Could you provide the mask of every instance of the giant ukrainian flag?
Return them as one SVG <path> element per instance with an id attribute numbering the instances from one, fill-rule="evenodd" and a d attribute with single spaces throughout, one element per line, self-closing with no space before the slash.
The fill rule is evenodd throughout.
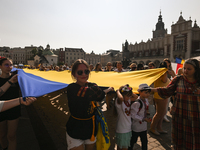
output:
<path id="1" fill-rule="evenodd" d="M 71 75 L 71 72 L 67 70 L 59 72 L 55 71 L 40 71 L 36 69 L 33 70 L 29 69 L 17 69 L 18 71 L 18 81 L 22 92 L 22 96 L 25 97 L 38 97 L 67 87 L 69 83 L 76 82 L 72 79 Z M 160 77 L 168 70 L 164 68 L 160 68 L 158 69 L 153 69 L 134 71 L 117 73 L 119 72 L 97 72 L 93 71 L 90 73 L 89 82 L 93 82 L 97 84 L 98 86 L 107 87 L 114 87 L 116 91 L 116 89 L 123 85 L 128 84 L 132 87 L 133 87 L 133 92 L 137 93 L 137 90 L 140 84 L 143 83 L 150 85 Z"/>
<path id="2" fill-rule="evenodd" d="M 44 71 L 24 69 L 25 70 L 19 69 L 18 70 L 18 80 L 21 90 L 23 98 L 24 97 L 38 97 L 51 92 L 67 87 L 70 83 L 74 82 L 72 79 L 70 71 L 64 71 L 60 72 L 54 71 Z M 119 88 L 119 87 L 123 85 L 128 84 L 132 87 L 133 87 L 133 92 L 137 93 L 138 86 L 142 83 L 146 83 L 150 85 L 167 71 L 167 69 L 161 68 L 159 69 L 153 69 L 137 71 L 127 72 L 117 73 L 119 72 L 98 72 L 92 71 L 89 78 L 89 81 L 97 83 L 97 85 L 104 87 L 109 87 L 111 86 L 115 88 L 115 90 Z M 99 121 L 98 126 L 99 130 L 97 136 L 98 137 L 96 146 L 98 150 L 108 150 L 110 145 L 110 140 L 109 136 L 108 127 L 105 119 L 101 110 L 97 108 L 99 112 L 97 116 L 99 116 Z"/>

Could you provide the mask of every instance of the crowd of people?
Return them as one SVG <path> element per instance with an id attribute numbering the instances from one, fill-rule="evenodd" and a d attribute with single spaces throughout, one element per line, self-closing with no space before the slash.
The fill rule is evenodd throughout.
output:
<path id="1" fill-rule="evenodd" d="M 102 66 L 101 63 L 98 63 L 94 65 L 93 64 L 89 64 L 89 70 L 92 71 L 105 71 L 103 72 L 112 71 L 122 72 L 131 71 L 141 70 L 148 69 L 152 69 L 148 66 L 150 65 L 138 64 L 138 65 L 135 63 L 130 63 L 130 65 L 125 68 L 124 69 L 122 62 L 120 61 L 118 61 L 114 63 L 108 62 L 107 62 L 106 66 Z M 48 71 L 52 70 L 59 71 L 70 70 L 71 72 L 73 64 L 70 66 L 66 63 L 62 65 L 46 65 L 48 66 L 42 65 L 40 64 L 36 66 L 30 65 L 25 66 L 21 67 L 20 68 L 37 69 L 39 69 L 41 71 Z M 19 67 L 16 65 L 13 67 L 19 68 Z M 155 66 L 156 65 L 152 62 L 149 63 L 151 63 Z"/>
<path id="2" fill-rule="evenodd" d="M 139 95 L 133 93 L 131 88 L 127 82 L 118 89 L 112 87 L 102 90 L 97 84 L 88 82 L 91 71 L 114 71 L 119 72 L 134 71 L 146 69 L 156 69 L 154 62 L 149 62 L 148 67 L 141 64 L 130 63 L 129 69 L 123 67 L 122 62 L 118 61 L 115 67 L 112 67 L 112 63 L 108 62 L 104 69 L 99 62 L 94 66 L 81 59 L 77 59 L 74 63 L 71 68 L 66 65 L 52 67 L 54 66 L 45 67 L 40 65 L 38 69 L 42 71 L 55 70 L 57 71 L 70 70 L 73 78 L 75 82 L 68 85 L 66 93 L 67 93 L 68 105 L 71 114 L 66 126 L 66 137 L 68 148 L 70 150 L 93 150 L 95 146 L 97 132 L 95 124 L 95 110 L 93 107 L 93 102 L 101 102 L 104 98 L 114 91 L 115 91 L 117 97 L 110 97 L 115 99 L 114 106 L 116 111 L 117 119 L 116 131 L 115 138 L 118 149 L 127 150 L 132 150 L 134 145 L 140 136 L 142 144 L 142 149 L 147 150 L 147 122 L 151 122 L 150 132 L 158 136 L 161 134 L 168 134 L 162 127 L 163 120 L 169 122 L 166 116 L 170 100 L 171 98 L 173 104 L 170 111 L 172 115 L 172 148 L 178 150 L 186 149 L 191 150 L 200 149 L 200 69 L 199 62 L 195 59 L 190 59 L 186 60 L 181 70 L 176 74 L 172 69 L 170 59 L 165 59 L 160 63 L 159 68 L 166 68 L 167 72 L 164 74 L 151 85 L 149 86 L 145 83 L 141 83 L 138 88 Z M 0 115 L 0 144 L 3 149 L 14 150 L 16 149 L 16 131 L 20 115 L 20 104 L 28 105 L 37 99 L 33 98 L 29 98 L 22 100 L 20 93 L 20 89 L 17 80 L 16 75 L 12 75 L 10 72 L 12 68 L 12 61 L 6 58 L 0 60 L 0 68 L 3 72 L 0 76 L 0 101 L 1 99 L 0 108 L 2 109 Z M 148 110 L 151 105 L 155 106 L 156 112 L 151 120 L 148 116 Z M 35 69 L 31 65 L 30 69 Z M 5 106 L 10 104 L 10 107 Z"/>

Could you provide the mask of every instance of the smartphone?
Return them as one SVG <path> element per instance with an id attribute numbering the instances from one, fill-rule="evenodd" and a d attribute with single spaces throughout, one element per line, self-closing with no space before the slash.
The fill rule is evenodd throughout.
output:
<path id="1" fill-rule="evenodd" d="M 15 71 L 11 73 L 13 75 L 18 74 L 18 70 Z"/>

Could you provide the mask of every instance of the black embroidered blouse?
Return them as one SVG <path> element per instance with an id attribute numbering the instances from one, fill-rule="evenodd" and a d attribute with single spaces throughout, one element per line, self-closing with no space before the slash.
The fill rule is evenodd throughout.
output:
<path id="1" fill-rule="evenodd" d="M 91 106 L 91 101 L 102 101 L 105 96 L 105 92 L 100 89 L 95 83 L 88 83 L 85 87 L 78 85 L 80 84 L 73 83 L 69 84 L 67 88 L 67 92 L 68 104 L 71 115 L 66 125 L 66 129 L 69 136 L 76 139 L 86 140 L 91 138 L 93 130 L 93 121 L 91 117 L 95 114 L 94 113 Z M 94 135 L 96 136 L 96 132 Z"/>

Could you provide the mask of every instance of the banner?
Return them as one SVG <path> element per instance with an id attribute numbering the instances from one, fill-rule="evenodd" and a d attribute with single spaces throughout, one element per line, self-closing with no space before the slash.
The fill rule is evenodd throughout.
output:
<path id="1" fill-rule="evenodd" d="M 59 72 L 52 70 L 54 71 L 40 71 L 36 69 L 30 70 L 32 69 L 17 69 L 18 71 L 18 79 L 22 94 L 23 97 L 31 97 L 29 96 L 37 97 L 50 93 L 54 91 L 59 90 L 68 86 L 71 83 L 76 81 L 74 80 L 73 80 L 71 75 L 71 71 L 68 70 Z M 133 92 L 138 93 L 137 90 L 140 84 L 145 83 L 149 85 L 150 85 L 155 81 L 167 71 L 167 69 L 163 68 L 159 68 L 157 69 L 152 69 L 124 72 L 119 73 L 117 72 L 100 72 L 92 71 L 89 76 L 89 82 L 93 82 L 97 84 L 98 86 L 107 87 L 114 87 L 115 90 L 119 89 L 119 87 L 123 85 L 128 84 L 133 88 Z"/>

